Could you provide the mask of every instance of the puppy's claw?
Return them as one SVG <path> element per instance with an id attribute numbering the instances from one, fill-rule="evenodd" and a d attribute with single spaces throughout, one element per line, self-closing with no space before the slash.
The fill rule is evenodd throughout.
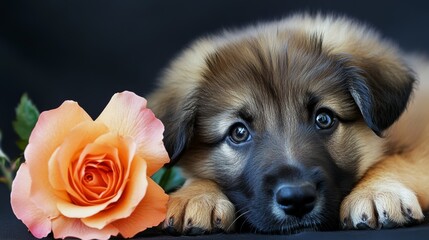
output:
<path id="1" fill-rule="evenodd" d="M 168 217 L 168 224 L 167 222 L 168 226 L 169 227 L 173 227 L 174 223 L 174 217 L 170 217 L 169 219 Z"/>
<path id="2" fill-rule="evenodd" d="M 215 224 L 216 226 L 220 226 L 221 224 L 221 219 L 217 217 L 215 220 Z"/>
<path id="3" fill-rule="evenodd" d="M 356 228 L 359 229 L 363 230 L 372 229 L 376 228 L 377 226 L 375 219 L 373 217 L 369 217 L 368 214 L 364 213 L 361 216 L 361 222 L 360 222 L 356 224 Z"/>
<path id="4" fill-rule="evenodd" d="M 367 225 L 369 224 L 364 223 L 360 222 L 362 223 L 358 223 L 356 226 L 356 228 L 362 230 L 367 230 L 372 228 Z"/>
<path id="5" fill-rule="evenodd" d="M 364 223 L 365 222 L 368 220 L 368 215 L 365 213 L 363 213 L 361 219 Z"/>
<path id="6" fill-rule="evenodd" d="M 382 223 L 380 223 L 381 227 L 381 228 L 386 229 L 396 228 L 399 227 L 398 224 L 388 219 L 387 219 Z"/>
<path id="7" fill-rule="evenodd" d="M 341 226 L 343 229 L 347 229 L 348 225 L 347 221 L 348 221 L 346 217 L 345 220 L 344 218 L 341 224 Z"/>
<path id="8" fill-rule="evenodd" d="M 192 220 L 190 217 L 187 221 L 187 228 L 192 228 L 193 225 Z"/>
<path id="9" fill-rule="evenodd" d="M 181 233 L 177 231 L 174 227 L 170 226 L 169 226 L 165 228 L 164 229 L 164 230 L 167 234 L 175 236 L 179 236 L 180 234 Z"/>

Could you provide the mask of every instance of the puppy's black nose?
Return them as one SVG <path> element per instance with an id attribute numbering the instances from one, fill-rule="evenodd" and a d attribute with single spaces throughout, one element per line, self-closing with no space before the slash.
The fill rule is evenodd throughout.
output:
<path id="1" fill-rule="evenodd" d="M 286 214 L 295 216 L 300 217 L 308 213 L 313 209 L 316 202 L 317 195 L 316 188 L 313 184 L 306 182 L 306 183 L 291 185 L 284 185 L 279 188 L 275 195 L 276 201 L 280 207 L 284 210 Z"/>

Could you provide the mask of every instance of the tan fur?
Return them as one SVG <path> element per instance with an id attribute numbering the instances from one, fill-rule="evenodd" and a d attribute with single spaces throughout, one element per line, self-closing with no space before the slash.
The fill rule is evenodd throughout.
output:
<path id="1" fill-rule="evenodd" d="M 187 233 L 194 227 L 209 232 L 219 228 L 225 231 L 231 231 L 235 214 L 234 207 L 219 187 L 218 175 L 239 176 L 245 166 L 244 157 L 236 154 L 232 148 L 223 143 L 211 150 L 205 142 L 224 134 L 239 118 L 236 113 L 244 107 L 254 119 L 255 132 L 273 133 L 268 135 L 276 147 L 260 167 L 268 167 L 276 162 L 271 159 L 282 153 L 289 159 L 291 165 L 311 150 L 299 130 L 300 121 L 305 118 L 302 106 L 306 104 L 305 94 L 309 92 L 324 93 L 315 108 L 328 107 L 340 115 L 353 118 L 353 124 L 341 123 L 327 141 L 327 150 L 340 168 L 349 168 L 353 165 L 357 179 L 363 177 L 342 204 L 340 216 L 345 228 L 357 228 L 359 223 L 365 223 L 371 228 L 376 228 L 392 220 L 399 225 L 406 225 L 411 217 L 419 222 L 424 217 L 421 211 L 429 209 L 429 192 L 426 187 L 429 180 L 429 113 L 426 106 L 429 101 L 429 65 L 426 60 L 413 56 L 404 56 L 393 43 L 383 39 L 374 31 L 346 18 L 320 15 L 314 16 L 298 14 L 283 20 L 255 25 L 241 30 L 226 31 L 219 34 L 199 39 L 173 61 L 161 78 L 160 88 L 149 97 L 149 105 L 165 124 L 168 131 L 165 140 L 170 143 L 181 141 L 180 130 L 186 135 L 193 134 L 195 139 L 184 141 L 184 154 L 180 155 L 179 163 L 188 179 L 185 185 L 171 196 L 164 228 L 172 227 L 180 233 Z M 408 80 L 409 68 L 405 61 L 414 69 L 421 83 L 404 115 L 391 127 L 382 133 L 385 137 L 380 139 L 367 125 L 368 120 L 355 116 L 358 111 L 352 100 L 360 107 L 366 101 L 358 90 L 352 87 L 347 94 L 322 84 L 326 78 L 335 78 L 336 64 L 331 64 L 339 59 L 346 59 L 344 67 L 359 68 L 358 77 L 376 81 L 389 80 L 394 85 L 400 86 Z M 283 87 L 283 79 L 300 79 Z M 194 125 L 194 114 L 199 114 L 199 123 Z M 275 97 L 260 95 L 265 91 L 271 92 Z M 351 156 L 361 156 L 357 162 Z M 319 37 L 324 40 L 319 42 L 313 39 Z M 178 150 L 171 146 L 170 152 Z M 262 79 L 270 83 L 260 83 Z M 196 105 L 202 108 L 195 111 Z M 184 126 L 177 126 L 185 122 Z"/>

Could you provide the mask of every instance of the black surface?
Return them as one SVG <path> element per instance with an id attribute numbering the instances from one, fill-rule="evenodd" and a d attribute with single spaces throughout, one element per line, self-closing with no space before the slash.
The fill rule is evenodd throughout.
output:
<path id="1" fill-rule="evenodd" d="M 15 107 L 23 93 L 27 92 L 41 111 L 58 107 L 66 98 L 75 100 L 95 118 L 102 110 L 114 92 L 125 90 L 131 90 L 143 96 L 147 95 L 153 87 L 156 78 L 163 67 L 182 49 L 192 40 L 201 35 L 217 31 L 225 27 L 237 27 L 258 21 L 277 19 L 290 13 L 302 10 L 332 12 L 348 15 L 367 23 L 381 31 L 385 37 L 393 39 L 405 50 L 429 53 L 429 33 L 427 24 L 429 23 L 429 3 L 424 1 L 375 1 L 371 0 L 351 1 L 336 0 L 304 1 L 278 1 L 268 0 L 260 1 L 244 0 L 230 1 L 226 0 L 208 1 L 195 0 L 181 1 L 160 1 L 154 0 L 132 1 L 28 1 L 2 0 L 0 4 L 0 128 L 3 133 L 2 145 L 5 152 L 14 158 L 19 153 L 14 143 L 17 139 L 11 127 Z M 356 231 L 313 233 L 303 233 L 291 236 L 241 235 L 221 235 L 194 237 L 189 239 L 249 239 L 253 238 L 268 239 L 276 238 L 299 239 L 429 239 L 429 225 L 424 225 L 411 228 L 376 231 Z M 10 209 L 7 189 L 0 185 L 0 239 L 32 239 L 24 225 L 13 216 Z M 156 239 L 168 237 L 162 236 Z"/>
<path id="2" fill-rule="evenodd" d="M 351 239 L 365 239 L 369 240 L 374 239 L 380 240 L 381 239 L 397 240 L 402 239 L 412 240 L 423 239 L 429 239 L 429 224 L 426 223 L 422 225 L 406 228 L 379 230 L 375 231 L 369 230 L 340 231 L 330 232 L 305 232 L 293 235 L 271 235 L 249 234 L 221 234 L 198 236 L 184 236 L 178 237 L 166 235 L 162 235 L 158 232 L 146 232 L 137 235 L 134 239 L 151 239 L 156 240 L 167 239 L 186 240 L 184 239 L 197 240 L 222 239 L 240 240 L 261 239 L 287 239 L 293 240 L 316 239 L 320 240 Z M 36 239 L 27 230 L 26 226 L 19 220 L 15 218 L 9 204 L 9 191 L 4 185 L 0 185 L 0 239 L 17 239 L 21 240 L 30 239 Z M 52 239 L 52 235 L 51 235 L 44 239 Z"/>

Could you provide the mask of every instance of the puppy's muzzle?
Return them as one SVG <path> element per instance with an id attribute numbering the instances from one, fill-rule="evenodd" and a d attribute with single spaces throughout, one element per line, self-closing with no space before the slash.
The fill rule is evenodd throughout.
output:
<path id="1" fill-rule="evenodd" d="M 275 201 L 280 208 L 283 209 L 286 214 L 292 216 L 301 217 L 308 213 L 312 211 L 316 203 L 317 199 L 317 191 L 315 185 L 309 182 L 301 182 L 303 183 L 291 184 L 284 184 L 280 186 L 275 194 Z"/>

